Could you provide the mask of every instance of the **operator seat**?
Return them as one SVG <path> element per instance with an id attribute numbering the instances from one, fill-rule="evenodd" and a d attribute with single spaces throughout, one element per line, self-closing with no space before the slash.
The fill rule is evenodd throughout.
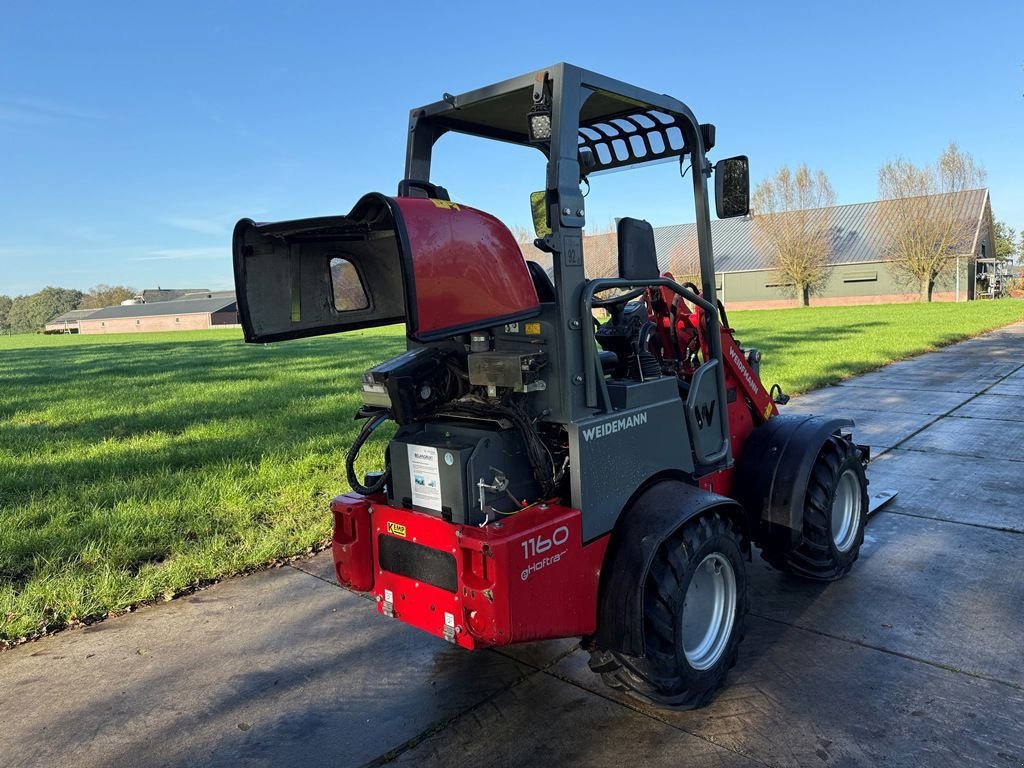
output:
<path id="1" fill-rule="evenodd" d="M 661 271 L 658 262 L 653 226 L 645 220 L 623 217 L 617 223 L 618 250 L 618 269 L 620 278 L 635 280 L 653 280 L 661 277 Z M 680 395 L 685 403 L 688 393 L 689 383 L 680 378 L 678 382 Z M 607 372 L 609 361 L 605 360 L 602 353 L 601 362 Z"/>
<path id="2" fill-rule="evenodd" d="M 647 221 L 629 218 L 624 218 L 619 220 L 618 229 L 619 248 L 618 255 L 620 276 L 637 280 L 658 279 L 661 275 L 657 259 L 653 228 Z M 690 383 L 682 378 L 677 378 L 678 391 L 684 403 L 688 400 Z"/>
<path id="3" fill-rule="evenodd" d="M 633 280 L 649 280 L 658 279 L 661 275 L 658 264 L 653 227 L 648 221 L 625 217 L 618 220 L 617 226 L 618 248 L 618 271 L 621 278 Z"/>
<path id="4" fill-rule="evenodd" d="M 618 261 L 618 273 L 620 278 L 634 280 L 656 279 L 660 277 L 652 224 L 644 220 L 628 217 L 619 218 L 617 225 Z M 614 352 L 606 350 L 598 353 L 604 374 L 610 375 L 617 369 L 619 362 L 618 357 Z"/>

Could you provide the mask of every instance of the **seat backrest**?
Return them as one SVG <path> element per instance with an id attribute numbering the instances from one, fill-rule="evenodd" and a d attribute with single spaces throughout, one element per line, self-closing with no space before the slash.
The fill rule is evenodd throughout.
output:
<path id="1" fill-rule="evenodd" d="M 537 262 L 528 260 L 526 263 L 538 295 L 538 299 L 542 303 L 556 302 L 556 295 L 555 288 L 550 276 L 543 266 Z"/>
<path id="2" fill-rule="evenodd" d="M 634 280 L 657 279 L 660 275 L 657 258 L 653 228 L 648 221 L 625 217 L 619 220 L 617 225 L 619 278 Z"/>

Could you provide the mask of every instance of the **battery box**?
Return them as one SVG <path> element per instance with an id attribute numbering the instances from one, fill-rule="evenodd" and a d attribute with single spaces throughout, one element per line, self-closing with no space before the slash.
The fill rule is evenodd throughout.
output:
<path id="1" fill-rule="evenodd" d="M 535 502 L 539 493 L 520 433 L 514 429 L 472 427 L 459 424 L 421 422 L 401 428 L 389 445 L 391 476 L 388 489 L 389 504 L 435 515 L 456 524 L 480 524 L 489 516 L 517 511 L 517 501 Z"/>

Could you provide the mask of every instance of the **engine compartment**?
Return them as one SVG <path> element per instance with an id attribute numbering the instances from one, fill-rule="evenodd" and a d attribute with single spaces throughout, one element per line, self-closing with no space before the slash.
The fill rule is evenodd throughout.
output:
<path id="1" fill-rule="evenodd" d="M 383 492 L 391 505 L 433 515 L 452 523 L 483 525 L 542 501 L 554 501 L 567 495 L 564 483 L 569 461 L 565 427 L 542 420 L 547 415 L 542 394 L 546 392 L 549 359 L 541 323 L 536 322 L 527 342 L 495 338 L 490 329 L 481 329 L 443 344 L 418 346 L 363 373 L 363 405 L 356 417 L 367 419 L 361 437 L 391 418 L 400 426 L 386 448 L 387 469 L 358 479 L 353 465 L 358 450 L 350 451 L 347 469 L 354 489 L 365 494 Z M 523 323 L 500 327 L 502 336 L 527 333 Z"/>
<path id="2" fill-rule="evenodd" d="M 349 454 L 347 467 L 352 488 L 363 495 L 382 494 L 390 506 L 434 516 L 452 524 L 486 526 L 540 503 L 572 505 L 570 438 L 567 426 L 548 419 L 556 353 L 550 327 L 541 314 L 537 319 L 480 328 L 437 342 L 417 346 L 364 372 L 362 380 L 363 405 L 356 417 L 366 419 L 364 428 Z M 625 415 L 577 438 L 587 441 L 630 427 L 646 414 L 628 415 L 657 382 L 658 397 L 678 397 L 684 405 L 698 370 L 709 358 L 699 309 L 677 301 L 669 304 L 660 288 L 636 290 L 600 300 L 609 315 L 602 323 L 594 320 L 604 375 L 615 407 Z M 389 419 L 399 425 L 385 452 L 387 468 L 358 477 L 354 467 L 359 448 L 374 430 Z M 730 417 L 735 431 L 753 428 L 755 402 L 737 393 L 739 377 L 730 371 Z M 729 347 L 741 351 L 741 363 L 754 370 L 760 354 L 755 350 L 740 350 L 725 327 Z M 691 453 L 682 433 L 671 447 Z M 688 465 L 699 471 L 699 462 Z"/>

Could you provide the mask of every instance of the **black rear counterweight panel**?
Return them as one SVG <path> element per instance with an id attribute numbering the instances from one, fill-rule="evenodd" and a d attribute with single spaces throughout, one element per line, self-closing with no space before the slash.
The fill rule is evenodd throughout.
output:
<path id="1" fill-rule="evenodd" d="M 453 593 L 458 592 L 456 560 L 452 554 L 381 533 L 379 537 L 379 562 L 382 569 L 389 572 L 425 583 Z"/>

